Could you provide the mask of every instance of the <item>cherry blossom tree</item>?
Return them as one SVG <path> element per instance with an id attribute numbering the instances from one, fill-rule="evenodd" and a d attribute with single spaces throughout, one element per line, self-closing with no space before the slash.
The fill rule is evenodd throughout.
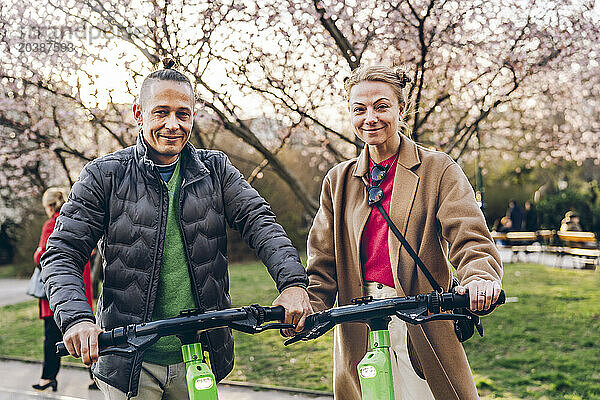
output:
<path id="1" fill-rule="evenodd" d="M 342 81 L 360 63 L 404 64 L 412 76 L 410 90 L 415 106 L 406 119 L 415 140 L 448 153 L 456 159 L 469 159 L 480 146 L 505 157 L 519 157 L 543 164 L 558 159 L 598 158 L 598 65 L 595 47 L 599 38 L 598 14 L 590 0 L 510 0 L 506 1 L 408 0 L 384 1 L 362 0 L 261 0 L 215 2 L 207 0 L 148 1 L 50 0 L 37 8 L 15 0 L 7 0 L 0 10 L 1 42 L 7 55 L 0 63 L 0 77 L 3 83 L 0 101 L 0 132 L 5 145 L 0 161 L 3 188 L 9 179 L 24 179 L 33 187 L 41 188 L 48 183 L 48 171 L 67 180 L 74 180 L 82 163 L 114 149 L 132 144 L 137 133 L 128 109 L 145 74 L 159 66 L 161 57 L 175 57 L 182 71 L 192 77 L 202 121 L 210 123 L 196 125 L 192 136 L 198 146 L 221 148 L 217 132 L 226 131 L 239 138 L 260 157 L 249 174 L 249 180 L 259 179 L 265 167 L 276 173 L 292 191 L 308 216 L 317 208 L 318 191 L 308 190 L 301 173 L 291 170 L 281 155 L 287 150 L 294 151 L 293 144 L 303 144 L 308 165 L 330 165 L 356 155 L 363 144 L 351 133 Z M 112 66 L 111 78 L 120 83 L 116 88 L 106 89 L 106 73 L 97 73 L 97 65 Z M 251 123 L 257 119 L 277 121 L 276 137 L 266 135 L 264 125 Z M 51 50 L 33 52 L 33 44 L 52 41 Z"/>

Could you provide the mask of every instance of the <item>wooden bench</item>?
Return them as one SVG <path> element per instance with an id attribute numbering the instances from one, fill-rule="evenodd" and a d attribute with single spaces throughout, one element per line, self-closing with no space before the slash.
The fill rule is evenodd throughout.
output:
<path id="1" fill-rule="evenodd" d="M 595 269 L 600 259 L 600 248 L 594 232 L 580 232 L 572 231 L 558 232 L 550 230 L 540 230 L 535 232 L 491 232 L 493 239 L 502 247 L 511 250 L 512 254 L 511 258 L 511 262 L 519 261 L 520 254 L 540 254 L 549 253 L 558 256 L 555 260 L 555 267 L 559 264 L 564 256 L 571 256 L 583 260 L 583 269 Z"/>
<path id="2" fill-rule="evenodd" d="M 541 254 L 544 250 L 544 246 L 540 243 L 539 238 L 536 232 L 530 232 L 524 231 L 522 232 L 517 231 L 513 232 L 507 232 L 506 237 L 507 244 L 509 245 L 512 252 L 512 260 L 519 260 L 519 254 L 523 253 L 526 255 L 534 253 Z"/>
<path id="3" fill-rule="evenodd" d="M 599 259 L 600 259 L 600 247 L 598 246 L 598 242 L 594 233 L 590 232 L 564 231 L 564 232 L 559 231 L 557 234 L 559 241 L 562 245 L 554 249 L 559 256 L 563 256 L 567 255 L 583 259 L 583 269 L 595 269 Z"/>
<path id="4" fill-rule="evenodd" d="M 533 253 L 540 253 L 544 251 L 544 247 L 540 240 L 540 235 L 536 232 L 515 231 L 513 232 L 508 232 L 504 233 L 500 232 L 492 232 L 492 238 L 502 246 L 511 250 L 512 254 L 511 261 L 518 260 L 519 254 L 522 253 L 528 254 Z"/>
<path id="5" fill-rule="evenodd" d="M 506 241 L 506 233 L 494 231 L 490 231 L 491 235 L 495 242 L 503 242 L 505 239 Z"/>

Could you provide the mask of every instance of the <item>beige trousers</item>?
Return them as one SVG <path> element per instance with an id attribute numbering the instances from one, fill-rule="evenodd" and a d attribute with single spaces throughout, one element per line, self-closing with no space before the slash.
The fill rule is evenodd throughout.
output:
<path id="1" fill-rule="evenodd" d="M 426 381 L 420 378 L 415 372 L 409 359 L 407 343 L 407 330 L 406 323 L 394 315 L 389 324 L 390 340 L 391 342 L 390 351 L 395 397 L 396 400 L 435 400 L 433 395 Z M 397 297 L 395 289 L 376 282 L 366 282 L 367 295 L 371 296 L 375 299 L 382 299 L 386 298 Z"/>
<path id="2" fill-rule="evenodd" d="M 137 396 L 130 399 L 151 400 L 189 400 L 187 388 L 185 363 L 180 363 L 171 365 L 163 366 L 151 363 L 143 362 L 141 371 Z M 96 378 L 95 379 L 106 400 L 127 400 L 127 395 L 121 391 Z M 161 389 L 161 384 L 164 389 Z"/>

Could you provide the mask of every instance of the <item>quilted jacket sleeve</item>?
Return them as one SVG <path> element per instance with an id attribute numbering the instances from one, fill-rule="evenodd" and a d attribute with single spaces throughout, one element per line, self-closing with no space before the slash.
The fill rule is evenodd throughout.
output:
<path id="1" fill-rule="evenodd" d="M 94 315 L 87 300 L 83 278 L 83 271 L 92 251 L 103 232 L 105 210 L 104 191 L 100 182 L 101 174 L 96 163 L 92 162 L 85 167 L 70 193 L 68 200 L 62 207 L 54 231 L 48 239 L 46 251 L 41 258 L 42 276 L 51 308 L 54 312 L 57 324 L 63 333 L 72 325 L 83 320 L 95 321 Z"/>
<path id="2" fill-rule="evenodd" d="M 276 223 L 276 218 L 269 205 L 243 177 L 241 173 L 233 166 L 227 157 L 223 154 L 224 160 L 222 167 L 222 186 L 226 219 L 231 227 L 238 230 L 248 245 L 255 250 L 265 265 L 276 284 L 279 291 L 292 286 L 301 286 L 306 287 L 308 283 L 306 272 L 300 261 L 298 253 L 287 236 L 282 226 Z"/>

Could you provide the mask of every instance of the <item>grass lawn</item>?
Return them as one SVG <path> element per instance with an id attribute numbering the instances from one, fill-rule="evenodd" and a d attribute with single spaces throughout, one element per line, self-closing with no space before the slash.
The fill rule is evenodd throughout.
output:
<path id="1" fill-rule="evenodd" d="M 546 399 L 583 400 L 600 399 L 600 290 L 600 273 L 591 271 L 564 270 L 529 264 L 507 264 L 505 269 L 504 287 L 509 297 L 518 297 L 518 302 L 505 305 L 483 320 L 486 334 L 482 339 L 476 335 L 465 346 L 481 395 L 489 399 Z M 333 337 L 331 332 L 316 341 L 299 343 L 285 348 L 278 332 L 266 332 L 255 336 L 236 332 L 236 367 L 227 379 L 276 385 L 325 390 L 331 390 L 331 352 Z M 0 308 L 0 355 L 42 359 L 42 323 L 37 317 L 37 302 L 29 302 Z M 231 292 L 234 306 L 256 303 L 268 306 L 276 296 L 274 285 L 263 267 L 255 264 L 231 266 Z"/>
<path id="2" fill-rule="evenodd" d="M 29 263 L 23 264 L 14 264 L 4 265 L 0 266 L 0 279 L 5 278 L 28 278 L 32 275 L 34 268 L 33 262 Z"/>
<path id="3" fill-rule="evenodd" d="M 516 398 L 531 399 L 554 399 L 583 400 L 600 399 L 600 272 L 592 271 L 557 269 L 537 265 L 506 264 L 503 285 L 508 295 L 518 297 L 518 303 L 508 303 L 483 320 L 487 336 L 469 340 L 465 346 L 472 368 L 478 375 L 478 385 L 483 393 L 512 393 Z"/>

